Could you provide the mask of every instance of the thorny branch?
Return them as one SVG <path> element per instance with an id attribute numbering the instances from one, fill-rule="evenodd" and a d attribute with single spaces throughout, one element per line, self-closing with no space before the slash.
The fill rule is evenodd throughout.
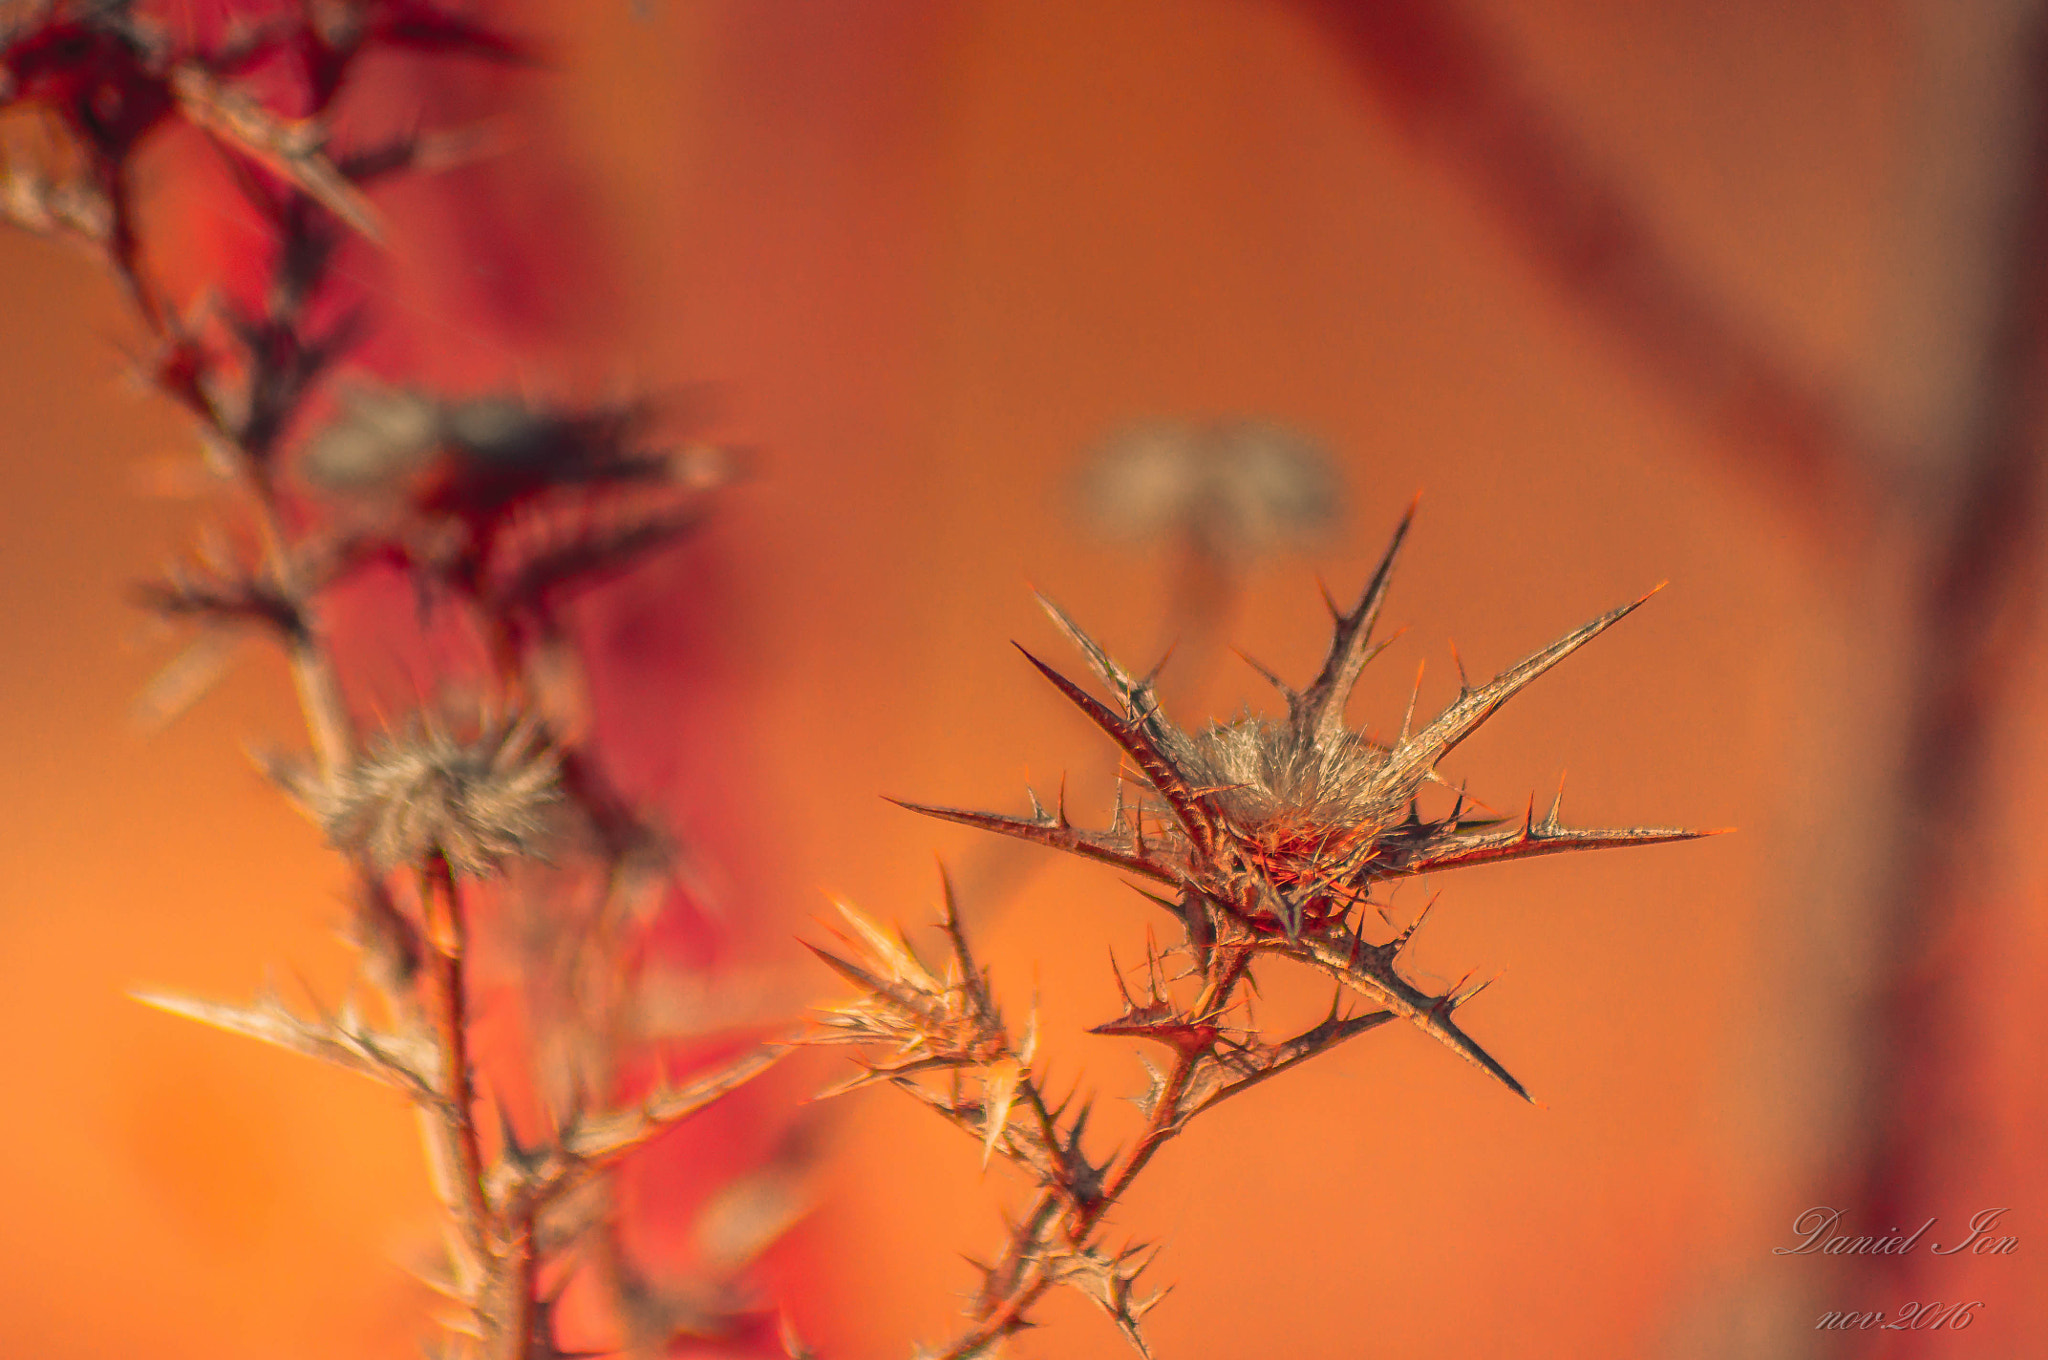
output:
<path id="1" fill-rule="evenodd" d="M 490 1250 L 485 1236 L 492 1216 L 484 1188 L 485 1166 L 477 1126 L 469 1056 L 469 1015 L 464 961 L 467 931 L 453 873 L 444 854 L 432 850 L 420 880 L 420 899 L 426 919 L 426 935 L 434 961 L 427 977 L 442 1086 L 439 1094 L 444 1106 L 442 1117 L 452 1133 L 456 1158 L 448 1198 L 472 1250 L 481 1258 Z"/>
<path id="2" fill-rule="evenodd" d="M 1027 660 L 1117 745 L 1140 788 L 1134 803 L 1120 790 L 1110 826 L 1089 831 L 1036 801 L 1028 818 L 909 804 L 910 809 L 1100 861 L 1168 891 L 1140 893 L 1168 913 L 1182 937 L 1164 950 L 1148 937 L 1137 995 L 1112 958 L 1123 1013 L 1091 1031 L 1164 1046 L 1164 1070 L 1148 1061 L 1140 1131 L 1098 1163 L 1087 1150 L 1088 1100 L 1047 1101 L 1034 1068 L 1037 1020 L 1014 1042 L 963 934 L 949 882 L 941 915 L 950 953 L 942 972 L 924 963 L 903 938 L 847 906 L 844 950 L 816 952 L 859 992 L 855 1000 L 822 1011 L 810 1041 L 879 1050 L 841 1090 L 882 1082 L 899 1087 L 1024 1171 L 1039 1189 L 984 1277 L 965 1330 L 937 1356 L 967 1360 L 1031 1324 L 1030 1310 L 1055 1285 L 1075 1286 L 1097 1301 L 1140 1353 L 1150 1355 L 1139 1324 L 1159 1295 L 1140 1297 L 1135 1284 L 1152 1257 L 1143 1245 L 1109 1249 L 1101 1238 L 1108 1216 L 1163 1147 L 1205 1109 L 1393 1020 L 1407 1020 L 1525 1099 L 1524 1087 L 1452 1019 L 1486 984 L 1432 994 L 1403 974 L 1399 961 L 1429 908 L 1383 944 L 1367 939 L 1375 884 L 1435 870 L 1574 850 L 1660 843 L 1704 834 L 1666 828 L 1573 829 L 1531 807 L 1518 824 L 1468 816 L 1462 791 L 1444 816 L 1425 815 L 1420 794 L 1441 761 L 1523 688 L 1642 604 L 1641 600 L 1602 615 L 1458 698 L 1419 729 L 1411 712 L 1391 741 L 1349 727 L 1344 706 L 1364 666 L 1385 646 L 1372 638 L 1414 510 L 1411 506 L 1355 608 L 1333 610 L 1333 640 L 1319 675 L 1300 692 L 1269 675 L 1288 707 L 1282 722 L 1248 715 L 1190 736 L 1166 718 L 1149 679 L 1131 676 L 1050 601 L 1045 607 L 1113 698 L 1107 704 L 1026 652 Z M 1329 975 L 1338 988 L 1325 1019 L 1296 1035 L 1269 1039 L 1253 1021 L 1248 994 L 1255 965 L 1287 962 Z M 1347 1011 L 1347 991 L 1364 1003 Z"/>
<path id="3" fill-rule="evenodd" d="M 327 127 L 360 57 L 375 50 L 522 63 L 525 46 L 418 0 L 379 0 L 287 8 L 207 37 L 173 41 L 122 0 L 59 0 L 16 8 L 0 27 L 0 113 L 27 110 L 43 137 L 0 142 L 0 212 L 21 226 L 85 246 L 118 278 L 150 338 L 146 380 L 195 419 L 210 466 L 238 491 L 249 525 L 140 592 L 146 606 L 200 629 L 200 639 L 157 688 L 156 716 L 167 716 L 205 687 L 223 634 L 253 629 L 277 643 L 290 665 L 313 752 L 310 764 L 274 759 L 271 771 L 348 859 L 358 881 L 353 941 L 385 1019 L 380 1028 L 349 1003 L 309 1019 L 268 994 L 245 1006 L 149 995 L 158 1007 L 340 1065 L 394 1086 L 418 1108 L 450 1228 L 445 1292 L 460 1306 L 448 1354 L 534 1359 L 559 1355 L 544 1275 L 567 1281 L 580 1238 L 610 1227 L 606 1204 L 567 1203 L 613 1165 L 777 1061 L 780 1045 L 759 1047 L 625 1104 L 586 1106 L 583 1090 L 610 1091 L 627 1031 L 617 986 L 577 1023 L 563 1085 L 580 1093 L 532 1148 L 513 1134 L 502 1081 L 488 1094 L 501 1128 L 494 1147 L 483 1131 L 486 1101 L 472 1057 L 471 915 L 480 889 L 461 889 L 562 842 L 562 815 L 580 816 L 609 885 L 625 881 L 629 862 L 660 872 L 659 838 L 609 787 L 593 754 L 575 745 L 551 684 L 569 663 L 557 613 L 563 601 L 688 533 L 731 465 L 713 451 L 646 452 L 644 410 L 546 411 L 497 397 L 454 400 L 355 386 L 335 405 L 329 388 L 368 319 L 334 262 L 353 237 L 382 237 L 368 191 L 380 180 L 443 160 L 446 138 L 423 133 L 366 149 L 333 145 Z M 326 591 L 379 564 L 407 571 L 424 609 L 453 601 L 489 640 L 493 705 L 472 719 L 437 711 L 360 739 L 320 613 Z M 211 139 L 272 237 L 253 298 L 219 285 L 188 304 L 152 274 L 136 200 L 137 164 L 161 130 L 177 124 Z M 568 948 L 580 958 L 604 952 L 614 972 L 631 919 L 608 911 Z M 667 1344 L 628 1317 L 621 1325 L 636 1348 Z M 733 1318 L 715 1311 L 693 1320 L 696 1333 L 721 1331 Z M 410 875 L 411 910 L 392 889 Z"/>

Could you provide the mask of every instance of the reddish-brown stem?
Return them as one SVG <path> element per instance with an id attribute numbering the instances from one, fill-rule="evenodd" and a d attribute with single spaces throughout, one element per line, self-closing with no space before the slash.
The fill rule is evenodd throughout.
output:
<path id="1" fill-rule="evenodd" d="M 452 871 L 445 857 L 436 852 L 429 859 L 421 874 L 421 904 L 433 960 L 425 975 L 430 993 L 425 1004 L 431 1015 L 443 1074 L 442 1091 L 445 1115 L 456 1159 L 454 1195 L 466 1235 L 481 1259 L 488 1257 L 490 1211 L 484 1188 L 484 1164 L 474 1116 L 474 1099 L 469 1064 L 467 1003 L 464 964 L 466 930 Z"/>
<path id="2" fill-rule="evenodd" d="M 1069 1241 L 1078 1246 L 1091 1234 L 1111 1207 L 1118 1202 L 1155 1154 L 1177 1131 L 1178 1121 L 1174 1115 L 1204 1050 L 1180 1049 L 1159 1092 L 1145 1130 L 1122 1154 L 1105 1182 L 1102 1192 L 1086 1203 L 1078 1204 L 1070 1213 L 1063 1230 Z"/>
<path id="3" fill-rule="evenodd" d="M 1178 1048 L 1173 1066 L 1153 1103 L 1146 1129 L 1121 1156 L 1109 1176 L 1100 1195 L 1070 1211 L 1065 1229 L 1068 1240 L 1079 1246 L 1098 1225 L 1104 1214 L 1123 1196 L 1157 1151 L 1179 1131 L 1178 1106 L 1201 1060 L 1214 1046 Z M 1223 945 L 1214 950 L 1211 975 L 1189 1013 L 1198 1021 L 1207 1021 L 1225 1010 L 1249 965 L 1253 951 L 1245 945 Z"/>
<path id="4" fill-rule="evenodd" d="M 1059 1164 L 1061 1143 L 1055 1119 L 1036 1083 L 1027 1074 L 1020 1084 L 1020 1092 L 1029 1105 L 1040 1136 L 1055 1164 Z"/>
<path id="5" fill-rule="evenodd" d="M 1023 1315 L 1050 1287 L 1051 1278 L 1034 1262 L 1023 1267 L 1019 1275 L 1017 1287 L 1005 1296 L 997 1308 L 937 1356 L 937 1360 L 967 1360 L 982 1353 L 983 1348 L 1021 1326 Z"/>
<path id="6" fill-rule="evenodd" d="M 511 1266 L 505 1273 L 505 1307 L 502 1315 L 504 1331 L 498 1340 L 504 1360 L 524 1360 L 533 1344 L 535 1328 L 535 1304 L 539 1262 L 535 1247 L 534 1216 L 530 1207 L 521 1214 L 505 1246 L 505 1257 Z"/>
<path id="7" fill-rule="evenodd" d="M 126 167 L 123 163 L 101 174 L 101 187 L 109 207 L 109 224 L 106 249 L 116 277 L 144 322 L 160 338 L 168 333 L 169 323 L 166 304 L 144 274 Z"/>

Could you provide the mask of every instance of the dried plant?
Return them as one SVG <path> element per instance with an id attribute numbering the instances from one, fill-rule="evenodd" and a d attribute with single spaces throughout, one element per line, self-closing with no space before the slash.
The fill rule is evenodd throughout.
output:
<path id="1" fill-rule="evenodd" d="M 338 1065 L 392 1086 L 418 1109 L 445 1217 L 445 1259 L 424 1272 L 454 1301 L 444 1355 L 557 1356 L 553 1301 L 585 1263 L 612 1288 L 621 1340 L 644 1352 L 731 1329 L 744 1299 L 734 1281 L 787 1217 L 788 1184 L 760 1177 L 748 1227 L 720 1252 L 721 1278 L 682 1286 L 695 1305 L 683 1310 L 623 1256 L 603 1182 L 611 1167 L 776 1061 L 780 1047 L 727 1038 L 712 1066 L 630 1091 L 620 1069 L 636 1049 L 633 943 L 649 881 L 666 875 L 670 840 L 609 786 L 599 754 L 582 743 L 576 664 L 558 622 L 563 602 L 688 533 L 733 464 L 709 448 L 664 451 L 649 442 L 645 407 L 557 408 L 499 396 L 447 397 L 374 383 L 345 365 L 374 316 L 343 256 L 383 232 L 370 192 L 388 178 L 440 164 L 460 135 L 417 133 L 374 146 L 346 147 L 330 130 L 361 59 L 374 53 L 524 63 L 526 46 L 419 0 L 352 0 L 262 7 L 258 19 L 174 40 L 140 5 L 113 0 L 58 0 L 10 8 L 0 20 L 0 207 L 16 224 L 84 246 L 120 280 L 150 341 L 143 376 L 196 421 L 207 463 L 235 507 L 228 529 L 138 594 L 145 605 L 199 635 L 152 689 L 145 709 L 165 718 L 204 690 L 227 652 L 221 640 L 254 630 L 283 650 L 296 681 L 312 751 L 270 760 L 270 770 L 353 869 L 360 981 L 342 1005 L 303 1012 L 271 994 L 241 1005 L 148 994 L 158 1007 Z M 337 586 L 394 566 L 409 579 L 420 609 L 484 640 L 472 671 L 439 677 L 447 696 L 429 709 L 368 730 L 342 683 L 323 606 Z M 187 298 L 156 277 L 136 193 L 138 163 L 175 127 L 211 140 L 270 235 L 254 281 L 203 279 Z M 549 924 L 526 962 L 565 958 L 532 1071 L 480 1071 L 472 1056 L 479 912 L 541 886 Z"/>
<path id="2" fill-rule="evenodd" d="M 1205 1110 L 1382 1024 L 1405 1019 L 1526 1099 L 1524 1087 L 1453 1018 L 1484 984 L 1432 994 L 1400 971 L 1400 959 L 1428 910 L 1384 941 L 1367 938 L 1381 911 L 1376 884 L 1438 870 L 1553 853 L 1684 840 L 1704 833 L 1671 829 L 1580 830 L 1530 810 L 1518 822 L 1470 816 L 1461 790 L 1444 816 L 1425 815 L 1420 794 L 1441 761 L 1521 689 L 1632 611 L 1641 600 L 1601 616 L 1457 699 L 1418 730 L 1411 709 L 1391 743 L 1349 726 L 1344 707 L 1363 668 L 1385 645 L 1372 639 L 1412 506 L 1355 608 L 1334 615 L 1329 655 L 1310 686 L 1297 692 L 1267 673 L 1288 704 L 1282 721 L 1247 715 L 1190 735 L 1166 719 L 1149 678 L 1134 678 L 1049 600 L 1044 606 L 1114 698 L 1107 704 L 1026 652 L 1027 660 L 1116 743 L 1138 786 L 1131 798 L 1120 778 L 1113 821 L 1103 830 L 1084 829 L 1032 797 L 1028 818 L 905 803 L 912 810 L 1099 861 L 1152 885 L 1142 893 L 1168 914 L 1179 938 L 1162 950 L 1148 934 L 1136 988 L 1111 959 L 1123 1011 L 1090 1032 L 1142 1039 L 1164 1051 L 1137 1100 L 1143 1128 L 1122 1146 L 1090 1152 L 1088 1100 L 1049 1100 L 1035 1066 L 1036 1017 L 1014 1038 L 967 943 L 949 885 L 942 920 L 949 952 L 942 969 L 923 962 L 903 938 L 848 907 L 843 949 L 817 951 L 859 994 L 822 1014 L 810 1042 L 855 1045 L 872 1052 L 848 1088 L 883 1082 L 902 1088 L 1022 1171 L 1037 1188 L 996 1258 L 984 1266 L 966 1330 L 936 1354 L 948 1360 L 984 1355 L 1030 1324 L 1033 1306 L 1056 1285 L 1077 1288 L 1101 1306 L 1140 1353 L 1150 1355 L 1140 1324 L 1158 1298 L 1138 1286 L 1150 1249 L 1108 1245 L 1106 1220 L 1159 1150 Z M 1251 1016 L 1255 968 L 1287 961 L 1333 979 L 1336 993 L 1323 1020 L 1292 1036 L 1270 1037 Z"/>
<path id="3" fill-rule="evenodd" d="M 206 461 L 237 508 L 228 525 L 138 593 L 144 605 L 198 634 L 152 688 L 144 708 L 165 718 L 202 693 L 239 635 L 275 642 L 295 678 L 311 751 L 268 758 L 268 771 L 350 866 L 359 983 L 333 1008 L 146 995 L 159 1008 L 331 1063 L 391 1086 L 418 1109 L 444 1217 L 443 1257 L 425 1272 L 455 1304 L 440 1353 L 542 1360 L 561 1355 L 556 1302 L 579 1271 L 596 1277 L 612 1302 L 611 1340 L 642 1355 L 733 1333 L 746 1307 L 743 1272 L 796 1212 L 785 1157 L 727 1188 L 706 1217 L 710 1278 L 657 1282 L 626 1251 L 606 1177 L 622 1160 L 776 1062 L 785 1049 L 746 1032 L 703 1068 L 635 1091 L 621 1075 L 648 1035 L 632 946 L 678 849 L 666 831 L 614 789 L 586 739 L 578 661 L 560 621 L 564 604 L 692 531 L 737 463 L 716 447 L 657 448 L 650 407 L 552 405 L 495 394 L 448 395 L 350 370 L 349 359 L 372 318 L 338 259 L 384 232 L 372 191 L 391 177 L 432 169 L 474 142 L 460 133 L 413 133 L 376 146 L 344 146 L 332 118 L 363 55 L 391 51 L 501 63 L 527 61 L 526 46 L 415 0 L 335 0 L 265 9 L 262 20 L 176 42 L 126 0 L 55 0 L 11 8 L 0 36 L 0 212 L 20 226 L 86 247 L 119 279 L 149 339 L 144 378 L 196 421 Z M 1107 1148 L 1090 1131 L 1091 1099 L 1046 1091 L 1035 1013 L 1013 1029 L 970 945 L 948 883 L 940 964 L 850 906 L 840 946 L 816 951 L 857 993 L 822 1012 L 804 1042 L 864 1049 L 849 1090 L 882 1083 L 905 1090 L 1028 1178 L 1033 1197 L 982 1274 L 963 1332 L 931 1355 L 953 1360 L 995 1352 L 1058 1286 L 1090 1297 L 1143 1355 L 1150 1247 L 1109 1240 L 1110 1218 L 1157 1153 L 1203 1111 L 1372 1029 L 1403 1019 L 1526 1098 L 1526 1091 L 1454 1018 L 1480 987 L 1431 992 L 1400 967 L 1426 911 L 1384 939 L 1378 884 L 1463 865 L 1694 837 L 1674 829 L 1577 830 L 1530 810 L 1519 822 L 1472 815 L 1462 790 L 1440 816 L 1422 807 L 1440 762 L 1516 693 L 1642 603 L 1603 615 L 1456 700 L 1418 729 L 1411 709 L 1391 742 L 1350 727 L 1344 708 L 1365 664 L 1411 509 L 1353 610 L 1339 611 L 1321 672 L 1300 692 L 1271 677 L 1287 709 L 1184 732 L 1164 716 L 1151 679 L 1130 675 L 1056 606 L 1045 606 L 1111 696 L 1107 703 L 1033 657 L 1032 664 L 1110 737 L 1122 761 L 1112 822 L 1091 830 L 1037 804 L 1023 817 L 905 803 L 912 810 L 1097 861 L 1139 879 L 1178 932 L 1163 949 L 1149 933 L 1133 974 L 1110 961 L 1122 1009 L 1090 1032 L 1152 1044 L 1136 1135 Z M 1136 451 L 1106 472 L 1136 521 L 1173 520 L 1205 560 L 1293 534 L 1328 500 L 1323 462 L 1263 427 L 1233 425 Z M 167 287 L 154 273 L 136 191 L 138 158 L 176 126 L 213 143 L 270 235 L 255 286 Z M 325 608 L 336 588 L 395 569 L 424 613 L 478 639 L 477 656 L 418 711 L 373 724 L 343 684 Z M 472 1057 L 480 928 L 506 929 L 535 1041 L 527 1071 L 484 1072 Z M 1294 1034 L 1269 1034 L 1251 1013 L 1256 969 L 1282 961 L 1325 975 L 1336 987 L 1325 1018 Z"/>

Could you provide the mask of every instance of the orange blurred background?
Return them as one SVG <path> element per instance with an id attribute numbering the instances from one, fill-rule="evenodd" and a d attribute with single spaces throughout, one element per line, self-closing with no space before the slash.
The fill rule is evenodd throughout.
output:
<path id="1" fill-rule="evenodd" d="M 1072 769 L 1076 813 L 1107 810 L 1101 741 L 1008 646 L 1072 663 L 1030 594 L 1044 589 L 1132 666 L 1150 665 L 1179 570 L 1171 550 L 1106 546 L 1087 533 L 1072 487 L 1088 450 L 1134 419 L 1260 416 L 1332 450 L 1345 496 L 1328 535 L 1233 567 L 1219 636 L 1292 679 L 1310 674 L 1328 637 L 1315 581 L 1355 592 L 1412 493 L 1425 493 L 1387 616 L 1410 631 L 1363 682 L 1353 719 L 1392 727 L 1422 659 L 1424 709 L 1456 693 L 1450 645 L 1480 677 L 1667 578 L 1672 587 L 1510 707 L 1445 767 L 1504 812 L 1568 772 L 1567 821 L 1740 827 L 1732 837 L 1451 875 L 1415 956 L 1425 977 L 1503 974 L 1466 1026 L 1538 1096 L 1528 1108 L 1405 1026 L 1388 1027 L 1205 1118 L 1161 1157 L 1117 1220 L 1178 1288 L 1150 1321 L 1161 1356 L 1810 1356 L 1821 1312 L 1906 1304 L 1815 1258 L 1773 1255 L 1810 1205 L 1850 1203 L 1894 1080 L 1870 1008 L 1887 993 L 1886 885 L 1898 871 L 1923 595 L 1951 501 L 1940 474 L 1998 289 L 1958 258 L 1992 240 L 1977 138 L 2011 133 L 1997 83 L 2004 6 L 1445 0 L 1562 145 L 1618 191 L 1704 309 L 1834 411 L 1862 462 L 1809 482 L 1789 473 L 1806 438 L 1748 418 L 1665 311 L 1629 309 L 1656 281 L 1549 264 L 1490 139 L 1524 104 L 1465 117 L 1377 78 L 1339 4 L 1196 0 L 535 3 L 521 17 L 557 47 L 517 146 L 601 257 L 551 345 L 513 353 L 403 239 L 394 269 L 420 353 L 465 353 L 491 379 L 670 389 L 707 380 L 762 460 L 698 541 L 591 603 L 579 620 L 638 791 L 668 809 L 738 924 L 728 966 L 792 1005 L 835 987 L 792 943 L 833 894 L 914 925 L 932 911 L 935 851 L 963 871 L 969 917 L 1014 1016 L 1040 995 L 1050 1067 L 1120 1096 L 1142 1081 L 1124 1044 L 1080 1033 L 1114 1012 L 1106 949 L 1135 954 L 1149 909 L 1104 869 L 1055 862 L 999 893 L 1011 862 L 876 795 L 1013 811 Z M 382 1090 L 140 1008 L 129 987 L 242 996 L 272 967 L 332 997 L 345 979 L 336 866 L 241 752 L 296 739 L 288 687 L 256 661 L 162 734 L 129 725 L 131 699 L 168 654 L 122 599 L 191 537 L 194 507 L 141 494 L 150 469 L 190 443 L 168 411 L 118 380 L 128 322 L 91 263 L 14 233 L 0 235 L 1 556 L 0 1006 L 11 1117 L 0 1123 L 0 1356 L 409 1355 L 429 1300 L 400 1270 L 432 1225 L 412 1119 Z M 1986 701 L 1963 939 L 1913 1222 L 2007 1204 L 2017 1255 L 1955 1262 L 1925 1284 L 1986 1300 L 1972 1328 L 1924 1343 L 1953 1356 L 2047 1355 L 2040 1062 L 2048 694 L 2025 591 L 2005 614 L 2008 677 Z M 864 1092 L 829 1123 L 815 1211 L 766 1271 L 808 1338 L 834 1359 L 891 1356 L 946 1335 L 1014 1184 L 908 1101 Z M 1198 647 L 1165 671 L 1168 707 L 1185 721 L 1270 700 L 1248 667 Z M 1117 1356 L 1126 1345 L 1084 1300 L 1059 1298 L 1020 1356 Z M 1326 1003 L 1320 985 L 1264 978 L 1273 1023 Z"/>

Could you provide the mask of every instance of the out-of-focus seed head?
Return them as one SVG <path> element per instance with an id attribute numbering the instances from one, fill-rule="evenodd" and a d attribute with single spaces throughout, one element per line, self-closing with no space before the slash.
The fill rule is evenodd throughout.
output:
<path id="1" fill-rule="evenodd" d="M 1233 419 L 1202 425 L 1159 423 L 1132 428 L 1106 442 L 1081 474 L 1080 493 L 1086 515 L 1097 531 L 1112 539 L 1138 540 L 1168 535 L 1189 535 L 1213 551 L 1251 555 L 1285 546 L 1334 522 L 1340 499 L 1339 480 L 1327 454 L 1312 442 L 1282 427 L 1257 420 Z"/>
<path id="2" fill-rule="evenodd" d="M 485 396 L 451 402 L 442 411 L 443 426 L 448 441 L 483 464 L 506 468 L 546 463 L 561 436 L 563 420 L 540 413 L 522 401 L 502 396 Z"/>
<path id="3" fill-rule="evenodd" d="M 619 438 L 629 421 L 624 413 L 568 414 L 539 409 L 521 399 L 500 395 L 447 399 L 409 388 L 358 387 L 343 395 L 339 414 L 308 447 L 301 468 L 308 480 L 328 490 L 351 492 L 381 490 L 407 481 L 427 470 L 437 456 L 452 456 L 468 478 L 554 472 L 566 480 L 588 479 L 593 470 L 622 460 Z"/>
<path id="4" fill-rule="evenodd" d="M 488 725 L 475 738 L 464 741 L 436 723 L 416 720 L 401 731 L 381 734 L 357 761 L 324 781 L 304 776 L 285 776 L 288 784 L 338 849 L 367 858 L 383 870 L 422 865 L 438 853 L 457 874 L 480 877 L 497 872 L 507 859 L 535 856 L 547 829 L 547 809 L 561 799 L 559 758 L 533 724 Z"/>
<path id="5" fill-rule="evenodd" d="M 308 444 L 298 468 L 311 487 L 358 501 L 402 500 L 417 514 L 466 522 L 473 532 L 548 493 L 568 488 L 655 486 L 678 479 L 672 458 L 635 447 L 650 410 L 639 403 L 559 410 L 505 394 L 446 397 L 407 388 L 361 386 L 343 393 L 336 416 Z"/>

